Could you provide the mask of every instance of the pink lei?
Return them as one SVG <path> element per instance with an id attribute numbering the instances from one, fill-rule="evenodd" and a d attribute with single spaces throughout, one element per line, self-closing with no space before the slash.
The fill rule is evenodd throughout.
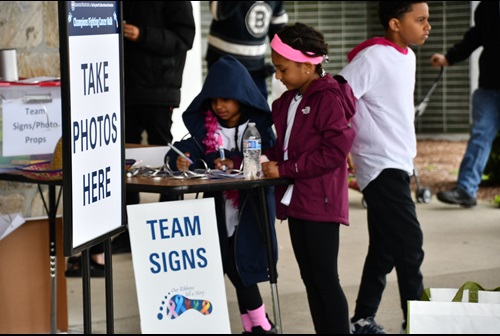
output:
<path id="1" fill-rule="evenodd" d="M 205 113 L 205 127 L 207 131 L 205 139 L 202 140 L 202 142 L 206 147 L 205 154 L 217 151 L 218 150 L 217 145 L 216 131 L 218 130 L 218 123 L 217 119 L 213 113 L 209 109 Z M 239 194 L 237 190 L 226 190 L 225 192 L 226 198 L 231 200 L 234 207 L 238 209 L 238 198 Z"/>
<path id="2" fill-rule="evenodd" d="M 202 140 L 202 142 L 206 147 L 205 155 L 212 152 L 217 151 L 217 145 L 216 132 L 218 129 L 218 123 L 217 119 L 213 113 L 208 109 L 205 113 L 205 127 L 207 131 L 205 139 Z"/>

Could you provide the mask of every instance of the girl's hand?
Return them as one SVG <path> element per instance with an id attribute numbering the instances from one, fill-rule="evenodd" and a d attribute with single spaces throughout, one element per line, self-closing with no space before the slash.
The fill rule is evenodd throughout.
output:
<path id="1" fill-rule="evenodd" d="M 181 156 L 179 155 L 176 160 L 176 166 L 179 171 L 183 171 L 188 170 L 189 166 L 190 166 L 190 162 Z M 190 157 L 190 153 L 189 152 L 185 152 L 187 153 L 183 153 L 188 157 Z"/>
<path id="2" fill-rule="evenodd" d="M 227 159 L 221 160 L 220 158 L 216 158 L 214 161 L 214 165 L 216 169 L 222 170 L 222 166 L 224 165 L 227 167 L 225 168 L 230 170 L 234 168 L 234 163 L 231 159 Z"/>
<path id="3" fill-rule="evenodd" d="M 262 171 L 264 175 L 264 176 L 272 178 L 280 178 L 278 166 L 278 162 L 274 161 L 269 161 L 267 162 L 263 162 L 262 165 Z"/>
<path id="4" fill-rule="evenodd" d="M 356 167 L 353 162 L 351 153 L 349 153 L 347 158 L 348 172 L 351 174 L 355 175 L 356 171 Z"/>

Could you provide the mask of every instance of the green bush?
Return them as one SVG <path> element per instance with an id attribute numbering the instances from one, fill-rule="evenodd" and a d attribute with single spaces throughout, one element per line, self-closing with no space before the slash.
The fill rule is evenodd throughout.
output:
<path id="1" fill-rule="evenodd" d="M 488 176 L 487 183 L 489 185 L 500 185 L 500 133 L 498 133 L 493 143 L 492 148 L 488 162 L 485 168 L 484 175 Z"/>

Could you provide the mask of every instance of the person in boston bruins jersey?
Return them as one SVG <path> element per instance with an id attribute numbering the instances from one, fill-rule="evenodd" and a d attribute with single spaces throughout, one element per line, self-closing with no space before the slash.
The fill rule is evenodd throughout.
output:
<path id="1" fill-rule="evenodd" d="M 274 65 L 265 63 L 265 58 L 268 42 L 265 38 L 269 37 L 269 42 L 288 22 L 288 16 L 285 10 L 283 1 L 210 1 L 210 11 L 212 15 L 212 20 L 207 39 L 207 44 L 206 60 L 208 69 L 223 55 L 230 54 L 242 63 L 246 68 L 266 99 L 268 95 L 266 83 L 266 78 L 274 73 Z"/>

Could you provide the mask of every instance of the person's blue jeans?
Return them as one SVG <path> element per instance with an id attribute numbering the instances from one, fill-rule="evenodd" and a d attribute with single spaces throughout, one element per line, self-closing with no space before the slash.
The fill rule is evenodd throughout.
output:
<path id="1" fill-rule="evenodd" d="M 476 198 L 478 188 L 482 178 L 482 175 L 489 158 L 493 142 L 500 128 L 500 90 L 494 90 L 478 88 L 474 93 L 472 99 L 472 124 L 470 132 L 470 136 L 464 156 L 460 165 L 457 186 L 464 191 L 471 197 Z"/>

